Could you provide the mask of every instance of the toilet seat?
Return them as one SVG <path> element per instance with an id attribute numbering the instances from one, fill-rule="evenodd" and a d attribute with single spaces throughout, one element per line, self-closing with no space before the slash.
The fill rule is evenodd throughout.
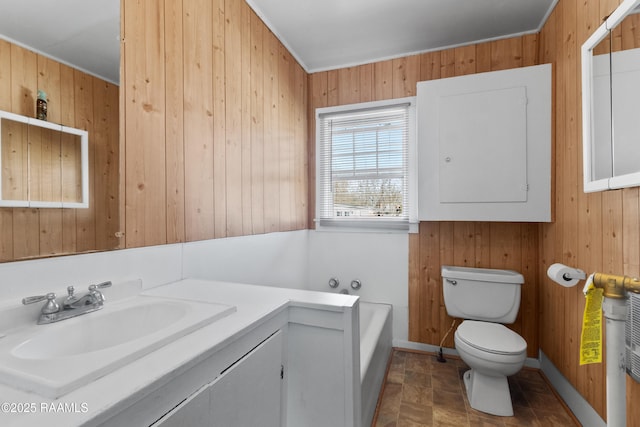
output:
<path id="1" fill-rule="evenodd" d="M 516 355 L 525 353 L 527 346 L 526 341 L 518 334 L 501 324 L 470 320 L 466 320 L 461 323 L 456 332 L 457 337 L 466 344 L 474 348 L 484 352 L 501 355 Z"/>

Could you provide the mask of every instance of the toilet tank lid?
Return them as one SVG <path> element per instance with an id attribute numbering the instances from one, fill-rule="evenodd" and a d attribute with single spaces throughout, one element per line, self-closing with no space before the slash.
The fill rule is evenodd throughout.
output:
<path id="1" fill-rule="evenodd" d="M 524 277 L 518 272 L 511 270 L 506 270 L 482 268 L 461 267 L 453 266 L 442 266 L 441 271 L 442 278 L 455 279 L 461 279 L 481 281 L 502 283 L 523 284 L 524 282 Z"/>

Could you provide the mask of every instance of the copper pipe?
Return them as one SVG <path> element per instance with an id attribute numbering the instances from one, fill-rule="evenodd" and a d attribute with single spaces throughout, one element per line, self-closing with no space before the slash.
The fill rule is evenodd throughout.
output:
<path id="1" fill-rule="evenodd" d="M 593 282 L 596 287 L 604 289 L 604 296 L 609 298 L 622 299 L 626 297 L 625 293 L 628 292 L 640 293 L 640 279 L 626 276 L 622 276 L 603 273 L 594 273 Z"/>

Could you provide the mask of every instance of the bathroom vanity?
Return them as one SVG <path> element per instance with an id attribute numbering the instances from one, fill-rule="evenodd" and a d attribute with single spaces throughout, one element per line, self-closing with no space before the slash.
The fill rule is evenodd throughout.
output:
<path id="1" fill-rule="evenodd" d="M 45 397 L 22 385 L 12 386 L 0 383 L 0 395 L 14 407 L 0 413 L 0 423 L 4 426 L 60 425 L 113 426 L 131 425 L 142 426 L 228 425 L 293 426 L 359 426 L 361 417 L 358 321 L 358 298 L 352 296 L 221 282 L 187 279 L 139 292 L 134 299 L 211 303 L 213 307 L 231 307 L 213 321 L 182 336 L 178 336 L 156 349 L 55 398 Z M 70 358 L 81 369 L 82 361 L 98 360 L 101 352 L 113 350 L 108 348 L 71 356 L 59 355 L 41 363 L 63 363 L 60 359 Z M 110 299 L 106 290 L 105 312 L 131 302 L 132 298 Z M 69 323 L 68 333 L 74 335 L 76 323 Z M 89 319 L 90 314 L 74 319 L 78 322 Z M 11 339 L 12 332 L 8 331 L 2 340 Z M 138 321 L 158 321 L 151 317 Z M 114 295 L 119 291 L 114 285 Z"/>

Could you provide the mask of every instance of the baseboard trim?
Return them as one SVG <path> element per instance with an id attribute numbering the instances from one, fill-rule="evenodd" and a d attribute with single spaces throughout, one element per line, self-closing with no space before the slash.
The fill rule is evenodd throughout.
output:
<path id="1" fill-rule="evenodd" d="M 414 342 L 403 340 L 393 339 L 392 342 L 393 347 L 401 349 L 415 350 L 419 351 L 435 353 L 439 352 L 439 347 L 434 345 Z M 458 356 L 456 349 L 443 348 L 443 353 L 450 355 Z"/>
<path id="2" fill-rule="evenodd" d="M 393 347 L 420 351 L 437 353 L 439 351 L 439 347 L 434 345 L 413 342 L 404 340 L 399 340 L 395 339 L 392 341 Z M 524 366 L 536 369 L 540 369 L 540 363 L 538 359 L 529 357 L 525 361 Z M 458 352 L 454 349 L 447 348 L 443 348 L 443 354 L 447 355 L 451 355 L 459 357 Z"/>
<path id="3" fill-rule="evenodd" d="M 562 374 L 545 354 L 540 350 L 539 352 L 540 368 L 555 390 L 572 412 L 581 424 L 585 426 L 596 427 L 606 427 L 606 423 L 593 408 L 584 398 Z"/>

